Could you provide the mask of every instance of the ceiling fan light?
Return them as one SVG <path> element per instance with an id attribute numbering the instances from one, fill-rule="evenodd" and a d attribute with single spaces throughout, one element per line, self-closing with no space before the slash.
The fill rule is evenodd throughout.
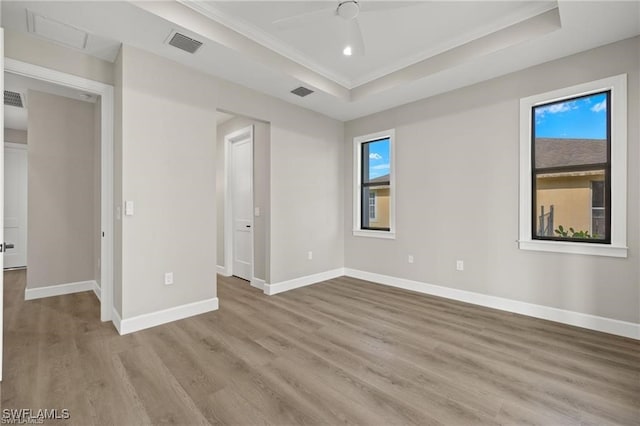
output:
<path id="1" fill-rule="evenodd" d="M 345 19 L 345 20 L 349 20 L 353 19 L 358 16 L 359 12 L 359 6 L 357 1 L 353 0 L 347 0 L 340 3 L 337 10 L 338 15 Z"/>
<path id="2" fill-rule="evenodd" d="M 346 46 L 343 50 L 343 54 L 346 56 L 351 56 L 353 52 L 351 46 Z"/>

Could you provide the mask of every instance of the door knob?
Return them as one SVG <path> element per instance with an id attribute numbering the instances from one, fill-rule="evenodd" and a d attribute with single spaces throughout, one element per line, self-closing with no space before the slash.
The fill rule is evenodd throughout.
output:
<path id="1" fill-rule="evenodd" d="M 7 242 L 0 244 L 0 253 L 5 252 L 9 249 L 12 249 L 16 246 L 12 243 L 5 243 Z"/>

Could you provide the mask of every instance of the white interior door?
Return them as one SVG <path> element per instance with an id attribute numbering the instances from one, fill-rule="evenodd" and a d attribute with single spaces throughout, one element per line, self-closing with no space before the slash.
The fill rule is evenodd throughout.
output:
<path id="1" fill-rule="evenodd" d="M 253 273 L 253 153 L 253 132 L 249 131 L 231 142 L 230 163 L 230 189 L 232 224 L 233 228 L 232 235 L 233 240 L 232 265 L 233 275 L 250 281 Z"/>
<path id="2" fill-rule="evenodd" d="M 27 254 L 26 250 L 27 238 L 27 154 L 26 145 L 5 143 L 4 154 L 4 237 L 7 244 L 4 255 L 4 268 L 26 267 Z"/>

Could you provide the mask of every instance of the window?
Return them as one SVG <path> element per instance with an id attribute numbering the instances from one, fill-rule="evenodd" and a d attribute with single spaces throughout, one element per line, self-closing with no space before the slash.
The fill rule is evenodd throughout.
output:
<path id="1" fill-rule="evenodd" d="M 626 76 L 622 75 L 522 99 L 520 105 L 521 122 L 520 161 L 520 249 L 626 257 Z"/>
<path id="2" fill-rule="evenodd" d="M 390 130 L 383 132 L 354 138 L 354 180 L 355 184 L 354 193 L 354 235 L 385 238 L 394 238 L 395 234 L 394 226 L 395 210 L 395 204 L 393 158 L 394 130 Z"/>
<path id="3" fill-rule="evenodd" d="M 532 166 L 533 172 L 532 187 L 532 220 L 536 231 L 533 238 L 539 239 L 593 243 L 610 243 L 610 237 L 610 162 L 610 92 L 607 91 L 543 104 L 532 107 Z M 593 228 L 592 218 L 594 195 L 598 200 L 601 225 L 596 233 Z M 592 189 L 595 183 L 596 193 Z"/>

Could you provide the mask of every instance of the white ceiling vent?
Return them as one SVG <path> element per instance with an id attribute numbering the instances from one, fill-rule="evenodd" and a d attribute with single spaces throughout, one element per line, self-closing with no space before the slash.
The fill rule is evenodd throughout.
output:
<path id="1" fill-rule="evenodd" d="M 4 90 L 4 105 L 16 107 L 20 108 L 24 108 L 25 104 L 24 100 L 24 96 L 20 93 L 6 90 Z"/>
<path id="2" fill-rule="evenodd" d="M 303 97 L 307 96 L 313 93 L 314 93 L 314 91 L 305 87 L 301 86 L 297 88 L 290 92 L 298 96 Z"/>
<path id="3" fill-rule="evenodd" d="M 26 10 L 27 16 L 27 23 L 28 31 L 39 36 L 64 45 L 78 49 L 85 49 L 87 45 L 88 33 L 84 31 L 60 22 L 37 14 L 29 10 Z"/>
<path id="4" fill-rule="evenodd" d="M 180 33 L 174 30 L 170 35 L 167 42 L 170 45 L 187 52 L 193 54 L 201 47 L 203 43 L 199 41 Z"/>

